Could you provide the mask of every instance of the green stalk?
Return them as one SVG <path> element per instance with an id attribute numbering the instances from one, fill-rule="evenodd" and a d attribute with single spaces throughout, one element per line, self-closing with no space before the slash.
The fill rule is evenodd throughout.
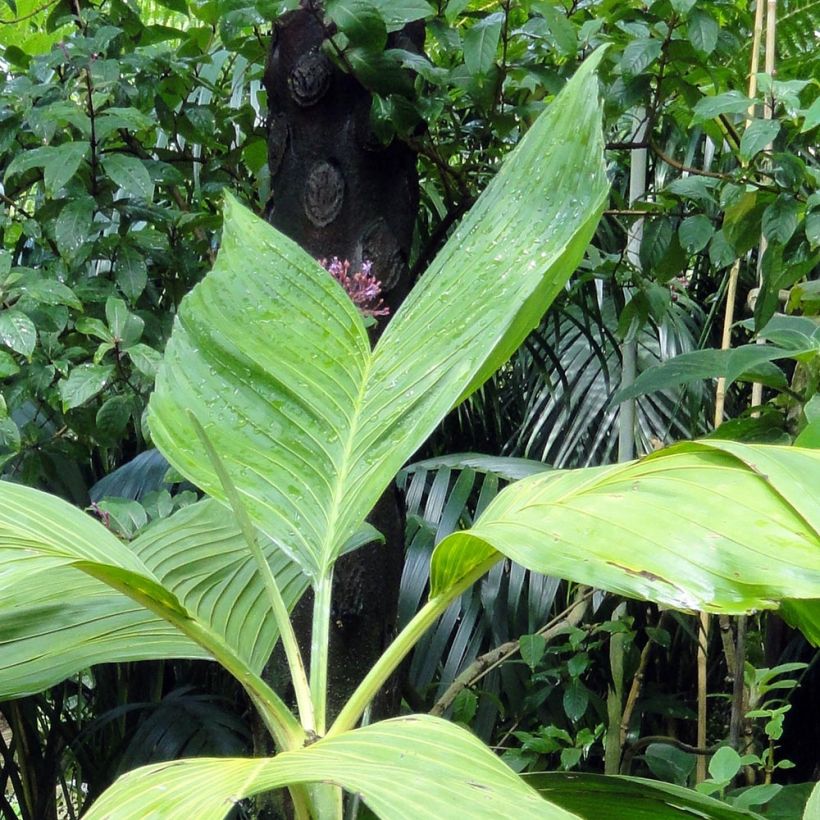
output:
<path id="1" fill-rule="evenodd" d="M 332 737 L 354 728 L 366 708 L 420 638 L 436 620 L 459 595 L 487 572 L 499 560 L 500 554 L 496 553 L 475 568 L 459 582 L 444 593 L 429 600 L 400 633 L 375 664 L 354 692 L 325 736 Z"/>
<path id="2" fill-rule="evenodd" d="M 310 690 L 302 657 L 288 611 L 270 566 L 256 539 L 255 531 L 234 484 L 200 422 L 193 413 L 189 413 L 190 419 L 204 447 L 236 516 L 246 542 L 264 582 L 273 614 L 278 628 L 287 660 L 302 725 L 309 734 L 316 731 Z"/>
<path id="3" fill-rule="evenodd" d="M 189 616 L 185 611 L 166 604 L 151 595 L 155 590 L 143 589 L 129 581 L 128 573 L 120 573 L 114 568 L 88 563 L 78 563 L 78 568 L 122 593 L 170 623 L 205 650 L 236 679 L 242 684 L 257 708 L 280 751 L 302 748 L 305 741 L 305 732 L 282 699 L 217 635 Z"/>
<path id="4" fill-rule="evenodd" d="M 324 735 L 326 727 L 329 633 L 332 585 L 332 568 L 320 577 L 314 588 L 314 598 L 311 641 L 310 688 L 312 697 L 316 731 L 319 736 Z"/>

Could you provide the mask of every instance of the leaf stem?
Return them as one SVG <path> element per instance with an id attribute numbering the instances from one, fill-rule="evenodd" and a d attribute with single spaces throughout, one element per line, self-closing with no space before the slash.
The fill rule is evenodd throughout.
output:
<path id="1" fill-rule="evenodd" d="M 314 588 L 314 599 L 311 635 L 310 691 L 312 696 L 316 732 L 321 736 L 325 733 L 327 714 L 327 696 L 328 662 L 330 616 L 333 572 L 332 568 L 320 577 Z"/>
<path id="2" fill-rule="evenodd" d="M 486 573 L 502 557 L 495 552 L 492 556 L 476 567 L 459 581 L 444 592 L 429 600 L 392 642 L 359 685 L 343 708 L 328 732 L 327 737 L 334 736 L 354 728 L 365 709 L 419 639 L 436 620 L 460 594 Z"/>
<path id="3" fill-rule="evenodd" d="M 204 649 L 242 685 L 258 710 L 280 751 L 296 749 L 304 746 L 305 732 L 283 701 L 222 638 L 188 615 L 185 610 L 180 609 L 157 597 L 156 591 L 134 582 L 120 573 L 111 572 L 108 567 L 88 562 L 80 562 L 75 565 L 80 570 L 102 581 L 109 586 L 121 592 L 167 621 Z"/>
<path id="4" fill-rule="evenodd" d="M 286 656 L 302 725 L 309 734 L 315 732 L 313 705 L 304 664 L 288 611 L 270 566 L 256 538 L 256 531 L 241 501 L 238 491 L 202 425 L 193 413 L 189 413 L 190 419 L 204 447 L 236 516 L 246 542 L 264 582 L 270 603 Z"/>

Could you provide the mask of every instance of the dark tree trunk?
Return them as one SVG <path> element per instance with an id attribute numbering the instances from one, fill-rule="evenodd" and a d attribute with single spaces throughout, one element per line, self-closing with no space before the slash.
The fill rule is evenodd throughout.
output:
<path id="1" fill-rule="evenodd" d="M 276 23 L 265 80 L 269 103 L 269 160 L 272 190 L 267 217 L 272 224 L 316 257 L 348 259 L 356 271 L 364 260 L 372 263 L 372 271 L 382 283 L 384 302 L 394 314 L 409 289 L 408 254 L 418 207 L 418 182 L 415 153 L 398 140 L 385 147 L 376 140 L 370 126 L 371 94 L 352 76 L 338 69 L 323 53 L 322 44 L 327 35 L 320 11 L 305 7 L 282 16 Z M 390 487 L 375 509 L 370 521 L 386 536 L 386 544 L 368 546 L 342 558 L 336 565 L 331 625 L 328 713 L 334 716 L 384 649 L 394 630 L 403 554 L 404 520 L 396 489 Z M 308 647 L 312 596 L 306 596 L 293 615 L 300 642 Z M 376 705 L 373 713 L 388 714 L 398 707 L 397 692 L 387 691 Z M 415 29 L 415 44 L 420 48 L 424 28 Z M 404 48 L 411 33 L 392 35 L 404 39 Z"/>

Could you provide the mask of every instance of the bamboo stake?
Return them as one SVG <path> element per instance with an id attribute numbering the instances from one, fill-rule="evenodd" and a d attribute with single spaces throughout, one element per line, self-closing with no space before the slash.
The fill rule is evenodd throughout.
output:
<path id="1" fill-rule="evenodd" d="M 708 613 L 702 612 L 700 616 L 697 656 L 698 713 L 697 726 L 697 746 L 706 747 L 707 725 L 707 689 L 709 617 Z M 726 305 L 721 344 L 721 350 L 729 349 L 731 345 L 731 329 L 734 322 L 734 312 L 740 268 L 740 259 L 736 259 L 731 268 L 727 288 Z M 759 67 L 759 53 L 763 27 L 763 0 L 758 0 L 756 4 L 753 39 L 748 88 L 748 96 L 753 99 L 757 90 L 757 74 Z M 719 427 L 723 419 L 726 390 L 726 380 L 722 376 L 717 383 L 715 401 L 714 428 Z M 699 756 L 696 766 L 696 782 L 701 783 L 706 777 L 707 759 L 703 756 Z M 766 47 L 766 65 L 769 61 L 769 54 L 774 52 L 774 36 L 767 28 Z M 773 29 L 773 10 L 776 5 L 776 0 L 768 0 L 768 21 Z M 749 120 L 755 115 L 753 103 L 748 110 Z M 740 664 L 742 669 L 742 659 L 735 661 Z"/>
<path id="2" fill-rule="evenodd" d="M 767 5 L 765 56 L 764 71 L 773 79 L 775 70 L 776 30 L 776 0 L 768 0 Z M 758 256 L 758 284 L 762 289 L 762 259 L 768 244 L 765 236 L 761 235 Z M 755 407 L 762 405 L 763 384 L 759 382 L 753 382 L 751 405 Z M 764 119 L 770 120 L 773 116 L 774 103 L 773 94 L 769 93 L 763 112 Z M 773 146 L 770 142 L 766 150 L 771 150 Z M 758 339 L 758 343 L 762 343 L 762 339 Z M 760 4 L 762 9 L 762 0 Z"/>

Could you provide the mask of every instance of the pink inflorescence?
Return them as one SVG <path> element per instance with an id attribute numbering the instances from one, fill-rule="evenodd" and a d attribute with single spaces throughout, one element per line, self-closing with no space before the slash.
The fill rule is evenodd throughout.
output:
<path id="1" fill-rule="evenodd" d="M 381 289 L 381 282 L 371 273 L 372 263 L 368 261 L 363 262 L 360 270 L 350 274 L 350 262 L 346 260 L 342 261 L 337 257 L 333 257 L 329 260 L 320 258 L 319 262 L 341 285 L 348 294 L 353 302 L 364 316 L 369 317 L 385 316 L 389 315 L 389 309 L 380 297 Z"/>

